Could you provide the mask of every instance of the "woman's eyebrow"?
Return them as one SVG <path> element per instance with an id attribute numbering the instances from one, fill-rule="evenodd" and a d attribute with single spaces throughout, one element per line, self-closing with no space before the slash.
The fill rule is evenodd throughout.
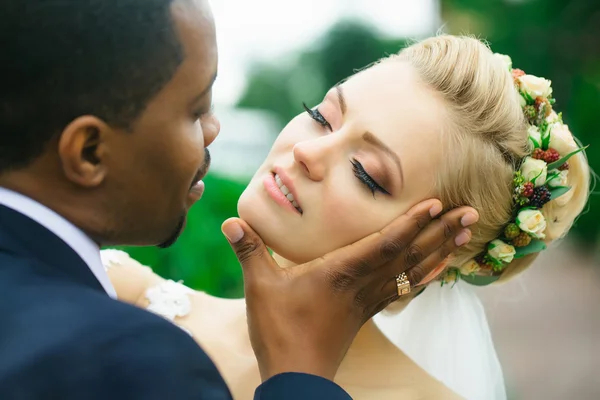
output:
<path id="1" fill-rule="evenodd" d="M 336 84 L 335 88 L 337 95 L 338 100 L 342 114 L 343 115 L 345 115 L 347 109 L 346 104 L 345 97 L 342 89 L 341 86 L 337 85 Z"/>
<path id="2" fill-rule="evenodd" d="M 404 181 L 402 165 L 400 159 L 396 153 L 372 133 L 367 131 L 363 135 L 362 137 L 364 141 L 377 148 L 393 160 L 397 167 L 401 178 L 401 182 Z"/>

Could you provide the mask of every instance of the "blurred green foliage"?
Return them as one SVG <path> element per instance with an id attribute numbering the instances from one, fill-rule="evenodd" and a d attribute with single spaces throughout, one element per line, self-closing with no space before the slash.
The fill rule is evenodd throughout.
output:
<path id="1" fill-rule="evenodd" d="M 564 111 L 565 121 L 585 145 L 589 144 L 588 157 L 593 168 L 600 171 L 600 137 L 596 132 L 598 114 L 600 110 L 600 47 L 597 43 L 600 36 L 600 8 L 596 0 L 565 1 L 553 0 L 522 1 L 442 0 L 442 12 L 446 31 L 457 34 L 468 33 L 488 40 L 494 51 L 511 55 L 515 66 L 536 75 L 543 76 L 552 80 L 558 111 Z M 302 111 L 302 101 L 312 106 L 319 102 L 330 87 L 382 57 L 396 52 L 406 44 L 405 40 L 382 38 L 374 28 L 352 21 L 341 21 L 319 40 L 314 41 L 310 48 L 297 52 L 295 57 L 277 62 L 255 64 L 249 73 L 247 87 L 239 102 L 238 107 L 270 110 L 278 117 L 281 126 Z M 179 241 L 171 249 L 161 250 L 154 248 L 125 248 L 128 252 L 163 276 L 176 280 L 183 279 L 187 285 L 223 297 L 240 297 L 243 293 L 240 269 L 233 253 L 220 231 L 220 225 L 228 217 L 235 216 L 237 200 L 246 182 L 233 182 L 210 174 L 206 179 L 207 190 L 203 198 L 190 212 L 187 227 Z M 591 196 L 589 213 L 579 220 L 574 229 L 576 235 L 591 247 L 600 242 L 600 196 Z"/>

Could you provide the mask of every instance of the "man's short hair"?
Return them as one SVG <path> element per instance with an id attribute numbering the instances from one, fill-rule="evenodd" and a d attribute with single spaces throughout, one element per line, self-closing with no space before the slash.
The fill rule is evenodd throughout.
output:
<path id="1" fill-rule="evenodd" d="M 176 32 L 170 6 L 174 0 L 5 0 L 0 3 L 0 126 L 0 173 L 26 166 L 42 154 L 48 142 L 78 116 L 93 115 L 114 126 L 127 128 L 145 108 L 147 104 L 172 77 L 183 59 L 183 50 Z"/>

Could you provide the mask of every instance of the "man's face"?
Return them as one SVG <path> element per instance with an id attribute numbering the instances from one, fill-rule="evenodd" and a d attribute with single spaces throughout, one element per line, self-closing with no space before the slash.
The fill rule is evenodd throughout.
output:
<path id="1" fill-rule="evenodd" d="M 188 210 L 200 197 L 204 186 L 197 183 L 207 171 L 209 162 L 208 152 L 205 148 L 215 139 L 220 129 L 219 122 L 211 112 L 212 86 L 217 70 L 217 50 L 214 24 L 209 7 L 204 0 L 173 2 L 172 9 L 174 24 L 184 51 L 184 60 L 169 83 L 149 102 L 146 109 L 132 128 L 132 132 L 116 132 L 107 139 L 108 156 L 107 161 L 108 174 L 104 183 L 106 191 L 103 207 L 110 217 L 103 225 L 106 244 L 157 245 L 168 246 L 174 242 L 183 228 Z M 145 64 L 139 68 L 153 68 Z"/>

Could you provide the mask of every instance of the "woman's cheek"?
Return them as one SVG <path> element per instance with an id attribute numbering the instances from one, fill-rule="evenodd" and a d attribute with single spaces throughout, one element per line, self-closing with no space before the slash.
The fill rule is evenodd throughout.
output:
<path id="1" fill-rule="evenodd" d="M 335 240 L 333 244 L 337 247 L 343 246 L 357 241 L 381 229 L 391 221 L 391 217 L 385 216 L 385 211 L 381 207 L 377 207 L 376 201 L 371 199 L 371 203 L 363 201 L 357 201 L 356 197 L 352 198 L 341 196 L 337 196 L 334 201 L 329 201 L 324 205 L 323 212 L 323 226 L 326 231 L 323 237 Z"/>

